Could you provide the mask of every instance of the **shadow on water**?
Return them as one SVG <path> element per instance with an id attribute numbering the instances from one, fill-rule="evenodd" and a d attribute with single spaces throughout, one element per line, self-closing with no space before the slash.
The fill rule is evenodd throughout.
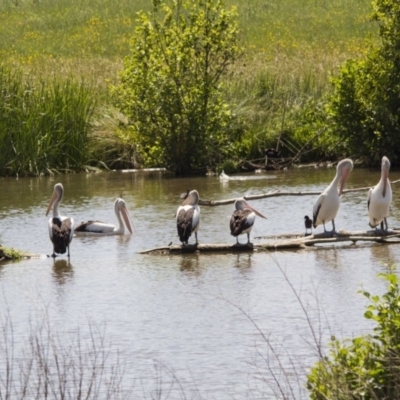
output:
<path id="1" fill-rule="evenodd" d="M 54 279 L 59 285 L 63 285 L 68 282 L 72 279 L 74 274 L 73 267 L 71 263 L 68 259 L 55 259 L 53 265 L 53 270 L 52 274 Z"/>

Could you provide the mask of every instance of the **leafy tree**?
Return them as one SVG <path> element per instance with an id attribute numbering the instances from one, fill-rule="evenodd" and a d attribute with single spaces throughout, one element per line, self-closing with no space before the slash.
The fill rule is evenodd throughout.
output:
<path id="1" fill-rule="evenodd" d="M 372 19 L 378 23 L 379 29 L 380 42 L 378 46 L 371 45 L 364 58 L 357 60 L 349 60 L 342 67 L 338 76 L 334 81 L 334 94 L 329 103 L 328 109 L 329 115 L 334 123 L 333 131 L 343 140 L 343 146 L 351 153 L 362 156 L 371 163 L 379 162 L 383 153 L 396 162 L 400 157 L 399 135 L 400 131 L 400 4 L 397 0 L 376 0 L 372 2 L 373 10 Z"/>
<path id="2" fill-rule="evenodd" d="M 137 141 L 138 149 L 147 165 L 162 165 L 179 174 L 187 174 L 206 167 L 216 165 L 232 148 L 234 140 L 230 128 L 232 115 L 222 96 L 222 77 L 239 54 L 237 14 L 235 8 L 224 10 L 224 0 L 174 0 L 170 6 L 160 0 L 152 0 L 153 7 L 149 13 L 139 12 L 136 33 L 131 42 L 131 54 L 124 60 L 124 68 L 120 74 L 120 83 L 111 90 L 116 104 L 128 118 Z"/>
<path id="3" fill-rule="evenodd" d="M 314 366 L 308 376 L 307 386 L 312 400 L 340 400 L 359 399 L 367 400 L 371 399 L 388 400 L 400 399 L 400 291 L 398 278 L 394 273 L 390 274 L 380 274 L 388 281 L 388 290 L 383 296 L 372 296 L 364 290 L 363 294 L 369 299 L 370 304 L 364 314 L 365 318 L 373 320 L 377 323 L 372 335 L 357 337 L 351 340 L 341 342 L 334 338 L 330 344 L 331 349 L 330 356 L 322 359 Z"/>

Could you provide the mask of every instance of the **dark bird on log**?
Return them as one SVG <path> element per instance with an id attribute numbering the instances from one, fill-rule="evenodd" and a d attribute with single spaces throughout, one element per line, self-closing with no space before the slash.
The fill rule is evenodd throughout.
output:
<path id="1" fill-rule="evenodd" d="M 268 148 L 270 149 L 266 149 L 264 154 L 265 154 L 266 157 L 271 158 L 276 158 L 280 157 L 280 153 L 279 151 L 272 148 Z"/>
<path id="2" fill-rule="evenodd" d="M 192 233 L 195 233 L 196 244 L 198 244 L 197 232 L 199 227 L 200 219 L 200 207 L 198 206 L 199 198 L 199 193 L 195 190 L 191 190 L 187 195 L 181 206 L 178 209 L 176 214 L 177 228 L 179 238 L 183 245 L 187 245 L 190 237 Z"/>
<path id="3" fill-rule="evenodd" d="M 248 241 L 247 244 L 251 243 L 250 242 L 250 233 L 254 224 L 256 215 L 266 219 L 266 217 L 262 214 L 249 205 L 244 198 L 240 198 L 235 201 L 235 207 L 236 209 L 233 213 L 230 220 L 230 230 L 232 236 L 236 237 L 236 243 L 239 244 L 238 240 L 238 236 L 242 234 L 247 234 Z"/>
<path id="4" fill-rule="evenodd" d="M 306 215 L 304 218 L 305 232 L 305 236 L 311 235 L 312 233 L 313 232 L 308 232 L 308 230 L 312 230 L 312 220 Z"/>

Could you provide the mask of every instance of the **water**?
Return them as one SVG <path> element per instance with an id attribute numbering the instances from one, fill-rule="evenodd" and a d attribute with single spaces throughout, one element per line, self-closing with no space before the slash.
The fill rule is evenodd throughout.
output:
<path id="1" fill-rule="evenodd" d="M 290 191 L 322 191 L 334 177 L 334 169 L 275 172 L 222 182 L 216 177 L 179 179 L 160 173 L 124 173 L 118 172 L 83 174 L 34 179 L 0 179 L 0 243 L 43 255 L 52 253 L 45 213 L 55 183 L 62 182 L 66 189 L 60 213 L 74 217 L 76 224 L 93 218 L 114 223 L 113 204 L 116 197 L 123 196 L 130 211 L 135 229 L 135 234 L 115 237 L 75 237 L 71 245 L 71 260 L 42 258 L 0 265 L 1 319 L 3 326 L 11 319 L 16 357 L 21 357 L 31 330 L 44 321 L 47 328 L 61 343 L 72 343 L 79 337 L 83 345 L 94 339 L 104 338 L 104 347 L 109 353 L 107 368 L 121 364 L 124 368 L 122 387 L 131 390 L 129 398 L 187 398 L 218 399 L 276 398 L 273 373 L 284 390 L 294 389 L 291 398 L 308 398 L 303 388 L 306 371 L 317 360 L 316 341 L 325 347 L 332 333 L 339 337 L 353 337 L 369 331 L 373 325 L 362 316 L 367 301 L 358 292 L 362 287 L 378 295 L 385 290 L 386 283 L 376 277 L 377 273 L 386 271 L 386 264 L 398 263 L 400 248 L 396 245 L 342 245 L 327 249 L 277 252 L 272 253 L 166 256 L 140 255 L 140 251 L 173 243 L 178 245 L 174 215 L 181 201 L 178 194 L 196 188 L 202 199 L 220 200 L 275 190 Z M 303 219 L 305 214 L 311 215 L 316 196 L 275 197 L 253 201 L 252 205 L 267 216 L 267 220 L 257 218 L 251 237 L 304 231 Z M 200 228 L 198 235 L 200 243 L 235 243 L 229 232 L 229 219 L 234 207 L 230 206 L 202 207 Z M 364 230 L 368 228 L 366 197 L 367 191 L 345 194 L 336 221 L 337 229 Z M 379 180 L 380 171 L 354 169 L 350 176 L 347 188 L 375 185 Z M 399 187 L 394 184 L 390 227 L 400 226 Z M 391 181 L 399 178 L 399 172 L 391 172 Z M 306 308 L 312 327 L 308 323 L 302 307 Z"/>

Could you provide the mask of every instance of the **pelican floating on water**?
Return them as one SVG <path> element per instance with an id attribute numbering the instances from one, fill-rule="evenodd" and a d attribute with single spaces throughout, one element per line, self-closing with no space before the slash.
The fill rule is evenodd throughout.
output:
<path id="1" fill-rule="evenodd" d="M 381 163 L 381 179 L 377 185 L 369 190 L 368 195 L 368 202 L 369 224 L 371 228 L 375 228 L 381 223 L 381 230 L 388 230 L 387 218 L 389 214 L 390 205 L 392 200 L 392 192 L 390 182 L 388 178 L 390 167 L 390 162 L 388 158 L 384 156 Z"/>
<path id="2" fill-rule="evenodd" d="M 336 175 L 332 182 L 318 198 L 313 208 L 313 226 L 315 229 L 318 225 L 323 224 L 325 233 L 327 233 L 325 226 L 325 223 L 332 221 L 332 229 L 331 233 L 336 233 L 334 220 L 339 209 L 340 203 L 340 197 L 342 193 L 349 175 L 353 167 L 353 161 L 350 159 L 344 159 L 338 163 L 337 168 Z"/>
<path id="3" fill-rule="evenodd" d="M 73 238 L 74 228 L 74 222 L 73 218 L 61 216 L 59 212 L 59 206 L 62 200 L 64 192 L 63 184 L 57 183 L 54 187 L 54 191 L 47 209 L 46 212 L 46 217 L 53 207 L 53 217 L 49 219 L 48 225 L 50 238 L 53 244 L 53 252 L 52 257 L 56 258 L 56 254 L 63 254 L 67 252 L 68 257 L 70 257 L 70 251 L 69 247 Z"/>
<path id="4" fill-rule="evenodd" d="M 251 243 L 250 242 L 250 233 L 254 224 L 256 215 L 266 219 L 266 217 L 262 214 L 256 210 L 243 198 L 240 198 L 235 201 L 235 207 L 236 209 L 233 213 L 230 220 L 230 230 L 232 236 L 236 237 L 236 243 L 239 244 L 238 240 L 238 236 L 242 234 L 247 234 L 248 241 L 247 244 Z"/>
<path id="5" fill-rule="evenodd" d="M 197 190 L 193 190 L 188 193 L 186 198 L 178 209 L 176 214 L 177 228 L 179 238 L 183 245 L 187 245 L 190 237 L 192 233 L 195 233 L 196 244 L 198 244 L 197 232 L 199 227 L 200 219 L 200 207 L 198 206 L 199 198 L 199 194 Z"/>
<path id="6" fill-rule="evenodd" d="M 114 209 L 118 222 L 118 228 L 113 224 L 101 222 L 102 221 L 90 221 L 82 223 L 75 228 L 75 234 L 86 234 L 99 236 L 116 235 L 123 235 L 125 231 L 125 224 L 130 233 L 132 233 L 132 228 L 131 226 L 129 213 L 124 200 L 120 198 L 116 198 L 114 205 Z"/>

